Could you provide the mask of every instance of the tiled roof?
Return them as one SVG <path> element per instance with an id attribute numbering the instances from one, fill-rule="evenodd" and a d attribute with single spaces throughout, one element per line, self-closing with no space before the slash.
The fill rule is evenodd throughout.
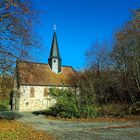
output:
<path id="1" fill-rule="evenodd" d="M 72 67 L 68 66 L 62 66 L 62 70 L 61 73 L 57 74 L 53 72 L 50 68 L 48 64 L 36 63 L 23 61 L 18 63 L 17 64 L 17 76 L 18 84 L 21 85 L 41 85 L 60 86 L 73 86 L 69 83 L 69 79 L 71 75 L 74 75 L 74 71 Z"/>

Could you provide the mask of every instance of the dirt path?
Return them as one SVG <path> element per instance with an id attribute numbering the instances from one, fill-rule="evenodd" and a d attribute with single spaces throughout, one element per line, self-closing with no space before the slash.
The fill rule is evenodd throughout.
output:
<path id="1" fill-rule="evenodd" d="M 110 122 L 105 123 L 101 122 L 102 123 L 94 122 L 71 122 L 56 120 L 50 120 L 41 115 L 37 116 L 30 113 L 19 113 L 24 117 L 19 118 L 18 120 L 26 123 L 30 123 L 36 128 L 34 129 L 45 130 L 49 133 L 52 134 L 56 137 L 57 140 L 140 140 L 140 122 L 118 122 L 108 123 Z M 121 126 L 123 128 L 118 128 Z"/>

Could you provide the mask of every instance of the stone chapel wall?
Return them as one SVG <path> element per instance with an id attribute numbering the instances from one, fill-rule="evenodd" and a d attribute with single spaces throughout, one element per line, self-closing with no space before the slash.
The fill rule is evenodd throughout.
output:
<path id="1" fill-rule="evenodd" d="M 20 86 L 19 90 L 20 94 L 20 95 L 18 99 L 18 103 L 17 107 L 18 106 L 17 110 L 22 111 L 32 111 L 43 110 L 48 109 L 54 105 L 55 105 L 56 101 L 56 99 L 51 97 L 48 95 L 49 96 L 44 95 L 44 90 L 47 89 L 48 89 L 48 94 L 49 92 L 49 88 L 54 88 L 51 86 Z M 35 89 L 32 92 L 34 91 L 34 95 L 32 94 L 31 96 L 31 88 Z M 59 88 L 68 88 L 66 87 L 56 87 Z"/>

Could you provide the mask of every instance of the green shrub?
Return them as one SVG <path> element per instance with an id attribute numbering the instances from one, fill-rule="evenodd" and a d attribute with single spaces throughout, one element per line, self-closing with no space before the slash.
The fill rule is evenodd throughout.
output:
<path id="1" fill-rule="evenodd" d="M 129 104 L 101 104 L 103 105 L 97 104 L 91 104 L 91 102 L 86 102 L 82 104 L 81 103 L 80 99 L 78 96 L 78 95 L 73 94 L 71 90 L 69 89 L 57 89 L 56 88 L 49 90 L 51 91 L 51 95 L 57 97 L 57 102 L 55 106 L 53 107 L 48 111 L 47 110 L 47 114 L 52 115 L 57 117 L 68 118 L 91 118 L 99 116 L 108 116 L 115 117 L 120 116 L 122 117 L 126 115 L 136 115 L 140 114 L 140 107 L 135 105 Z"/>
<path id="2" fill-rule="evenodd" d="M 47 114 L 59 117 L 68 118 L 78 118 L 82 117 L 87 118 L 91 118 L 97 116 L 99 113 L 98 108 L 96 106 L 92 105 L 85 105 L 87 104 L 80 106 L 78 100 L 77 95 L 73 94 L 71 90 L 69 89 L 60 89 L 52 88 L 54 89 L 50 89 L 50 95 L 57 97 L 58 97 L 58 99 L 56 105 L 50 109 L 47 113 Z"/>
<path id="3" fill-rule="evenodd" d="M 49 90 L 49 94 L 50 96 L 59 97 L 63 97 L 61 96 L 66 97 L 64 96 L 69 97 L 73 96 L 72 90 L 70 88 L 66 89 L 62 88 L 63 89 L 55 88 L 50 88 Z"/>
<path id="4" fill-rule="evenodd" d="M 61 89 L 59 91 L 55 89 L 55 90 L 51 90 L 53 91 L 51 94 L 53 93 L 53 96 L 55 95 L 56 96 L 58 97 L 58 100 L 55 106 L 50 109 L 49 113 L 51 113 L 53 116 L 57 116 L 57 117 L 72 118 L 72 117 L 78 117 L 78 106 L 76 105 L 76 100 L 74 95 L 71 90 L 68 89 L 67 91 L 66 89 Z M 55 94 L 53 92 L 55 91 Z M 57 91 L 57 92 L 56 92 Z"/>
<path id="5" fill-rule="evenodd" d="M 99 110 L 97 106 L 93 105 L 84 105 L 81 109 L 81 110 L 80 114 L 82 118 L 91 118 L 95 117 L 99 115 Z"/>
<path id="6" fill-rule="evenodd" d="M 4 111 L 8 110 L 9 106 L 9 100 L 0 100 L 0 111 Z"/>

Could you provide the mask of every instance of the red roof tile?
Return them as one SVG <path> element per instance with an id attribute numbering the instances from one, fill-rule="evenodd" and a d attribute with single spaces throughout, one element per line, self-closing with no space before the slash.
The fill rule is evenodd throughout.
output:
<path id="1" fill-rule="evenodd" d="M 29 62 L 21 61 L 23 62 L 19 62 L 17 65 L 18 81 L 19 85 L 42 85 L 59 86 L 73 86 L 69 84 L 69 79 L 71 75 L 74 75 L 74 71 L 72 67 L 66 66 L 62 66 L 62 68 L 61 73 L 59 73 L 57 74 L 52 71 L 48 64 L 44 64 L 38 63 Z"/>

